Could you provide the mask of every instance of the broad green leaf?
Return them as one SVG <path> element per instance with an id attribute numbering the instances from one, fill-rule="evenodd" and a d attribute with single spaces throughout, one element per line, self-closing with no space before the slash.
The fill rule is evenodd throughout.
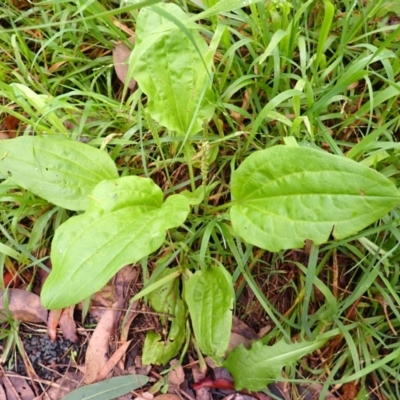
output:
<path id="1" fill-rule="evenodd" d="M 185 299 L 188 306 L 194 332 L 197 343 L 203 353 L 217 360 L 224 356 L 228 346 L 231 332 L 233 299 L 232 280 L 228 273 L 220 267 L 213 266 L 205 270 L 198 271 L 185 283 Z"/>
<path id="2" fill-rule="evenodd" d="M 81 387 L 71 392 L 62 398 L 65 400 L 109 400 L 117 398 L 124 395 L 145 385 L 148 381 L 148 377 L 141 375 L 128 375 L 124 376 L 119 376 L 96 383 Z"/>
<path id="3" fill-rule="evenodd" d="M 400 201 L 399 191 L 394 184 L 378 172 L 346 158 L 329 154 L 323 151 L 300 147 L 276 146 L 269 149 L 257 152 L 248 157 L 233 174 L 231 184 L 234 203 L 231 209 L 231 220 L 235 232 L 249 243 L 274 252 L 284 249 L 303 247 L 305 239 L 310 239 L 317 245 L 328 241 L 330 234 L 337 239 L 342 239 L 361 230 L 387 213 Z"/>
<path id="4" fill-rule="evenodd" d="M 285 366 L 289 366 L 296 363 L 302 357 L 320 348 L 325 342 L 325 340 L 317 340 L 312 342 L 288 343 L 282 340 L 272 346 L 263 345 L 261 341 L 256 341 L 248 351 L 242 344 L 234 349 L 223 363 L 224 367 L 231 373 L 234 379 L 236 389 L 240 390 L 244 388 L 250 391 L 259 391 L 265 389 L 270 381 L 282 380 L 281 370 Z"/>
<path id="5" fill-rule="evenodd" d="M 207 44 L 198 31 L 196 25 L 187 22 L 187 16 L 176 4 L 158 4 L 157 9 L 167 13 L 181 22 L 186 22 L 185 31 L 179 28 L 168 19 L 163 17 L 151 8 L 144 8 L 140 11 L 136 28 L 136 45 L 130 59 L 133 64 L 133 75 L 142 90 L 148 97 L 148 109 L 152 118 L 178 135 L 194 134 L 200 131 L 205 120 L 210 120 L 214 111 L 214 96 L 210 81 L 212 60 L 205 64 L 204 58 L 208 50 Z"/>
<path id="6" fill-rule="evenodd" d="M 184 342 L 186 335 L 185 331 L 186 319 L 186 308 L 180 296 L 179 279 L 175 279 L 168 282 L 157 290 L 150 293 L 148 297 L 150 303 L 154 311 L 161 314 L 160 319 L 164 336 L 166 336 L 165 341 L 157 332 L 151 331 L 146 335 L 143 351 L 142 361 L 144 365 L 155 364 L 165 364 L 178 354 Z M 169 275 L 174 271 L 178 271 L 178 268 L 164 270 L 159 277 L 160 279 Z"/>
<path id="7" fill-rule="evenodd" d="M 97 184 L 104 180 L 117 178 L 118 174 L 115 164 L 107 153 L 82 143 L 58 136 L 35 137 L 31 136 L 24 136 L 13 139 L 0 141 L 0 172 L 4 175 L 10 177 L 13 182 L 52 203 L 61 207 L 72 210 L 85 210 L 89 203 L 89 195 Z"/>
<path id="8" fill-rule="evenodd" d="M 41 294 L 42 304 L 49 309 L 65 308 L 86 298 L 103 287 L 112 276 L 125 265 L 136 262 L 159 248 L 164 241 L 167 229 L 181 225 L 187 217 L 189 206 L 184 196 L 172 195 L 163 204 L 163 195 L 161 190 L 151 179 L 129 176 L 117 179 L 101 182 L 93 191 L 88 209 L 85 213 L 71 218 L 56 231 L 52 244 L 51 254 L 52 270 L 44 285 Z"/>

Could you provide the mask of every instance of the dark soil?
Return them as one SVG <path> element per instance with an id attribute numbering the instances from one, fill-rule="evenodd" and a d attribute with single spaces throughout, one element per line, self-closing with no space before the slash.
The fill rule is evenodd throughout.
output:
<path id="1" fill-rule="evenodd" d="M 81 360 L 85 353 L 87 346 L 86 344 L 75 343 L 58 336 L 56 341 L 52 342 L 46 334 L 42 335 L 29 335 L 23 334 L 21 337 L 25 352 L 34 370 L 36 375 L 42 379 L 49 381 L 55 380 L 61 376 L 67 371 L 68 367 L 75 364 L 75 360 Z M 10 371 L 13 371 L 23 376 L 29 376 L 24 362 L 21 355 L 17 351 L 15 364 L 15 360 L 4 368 Z"/>

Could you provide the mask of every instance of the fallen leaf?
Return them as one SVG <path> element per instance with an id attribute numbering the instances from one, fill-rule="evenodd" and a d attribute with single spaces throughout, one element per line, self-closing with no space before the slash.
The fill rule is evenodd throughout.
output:
<path id="1" fill-rule="evenodd" d="M 297 386 L 299 393 L 302 397 L 305 400 L 311 400 L 318 399 L 323 387 L 321 384 L 313 384 L 309 386 L 303 385 L 299 385 Z M 327 392 L 325 396 L 324 400 L 337 400 L 339 399 L 330 392 Z"/>
<path id="2" fill-rule="evenodd" d="M 105 286 L 102 290 L 93 294 L 91 298 L 89 309 L 89 314 L 98 321 L 99 321 L 102 316 L 108 309 L 112 308 L 112 306 L 117 300 L 113 285 L 110 284 Z M 79 306 L 81 308 L 82 303 L 80 303 Z"/>
<path id="3" fill-rule="evenodd" d="M 149 392 L 145 392 L 143 393 L 139 396 L 134 399 L 136 400 L 150 400 L 154 399 L 154 395 Z"/>
<path id="4" fill-rule="evenodd" d="M 170 364 L 172 369 L 168 376 L 168 382 L 170 387 L 169 390 L 170 393 L 175 393 L 175 390 L 180 389 L 181 385 L 185 380 L 185 374 L 182 366 L 179 362 L 179 361 L 175 359 L 176 360 L 171 360 Z"/>
<path id="5" fill-rule="evenodd" d="M 132 51 L 126 44 L 120 42 L 115 45 L 113 52 L 113 61 L 115 70 L 118 77 L 122 83 L 127 84 L 128 88 L 134 89 L 136 85 L 136 81 L 131 78 L 129 82 L 126 82 L 129 68 L 129 58 Z M 134 37 L 132 37 L 128 40 L 134 45 Z"/>
<path id="6" fill-rule="evenodd" d="M 121 298 L 116 301 L 111 309 L 106 310 L 100 319 L 91 337 L 86 354 L 85 361 L 86 370 L 84 380 L 85 384 L 94 383 L 102 370 L 108 361 L 107 355 L 109 346 L 109 340 L 116 326 L 124 300 Z"/>
<path id="7" fill-rule="evenodd" d="M 71 306 L 63 310 L 59 321 L 59 325 L 63 334 L 64 338 L 69 340 L 74 343 L 77 343 L 79 340 L 76 331 L 76 325 L 73 314 L 74 312 L 75 306 Z"/>
<path id="8" fill-rule="evenodd" d="M 7 400 L 5 391 L 4 390 L 2 385 L 1 384 L 1 378 L 0 380 L 0 400 Z"/>
<path id="9" fill-rule="evenodd" d="M 51 340 L 55 342 L 57 335 L 57 328 L 63 310 L 50 310 L 48 317 L 47 324 L 47 333 Z"/>
<path id="10" fill-rule="evenodd" d="M 110 358 L 109 358 L 104 366 L 96 378 L 96 381 L 100 381 L 106 379 L 109 374 L 126 352 L 126 351 L 129 346 L 131 342 L 131 340 L 130 340 L 119 347 Z"/>
<path id="11" fill-rule="evenodd" d="M 5 287 L 8 287 L 12 281 L 13 279 L 13 275 L 9 272 L 8 271 L 4 273 L 3 278 L 3 283 Z M 1 140 L 1 136 L 0 138 Z"/>
<path id="12" fill-rule="evenodd" d="M 8 115 L 4 121 L 4 124 L 8 138 L 12 138 L 16 136 L 16 131 L 18 128 L 20 121 L 20 120 L 12 115 Z"/>
<path id="13" fill-rule="evenodd" d="M 159 395 L 155 397 L 154 396 L 154 400 L 181 400 L 181 397 L 177 396 L 179 395 L 171 394 L 161 394 L 163 395 Z"/>
<path id="14" fill-rule="evenodd" d="M 0 378 L 4 386 L 6 394 L 6 400 L 34 400 L 35 395 L 26 380 L 26 378 L 12 372 L 8 372 Z"/>
<path id="15" fill-rule="evenodd" d="M 343 385 L 342 391 L 343 393 L 341 399 L 342 400 L 352 400 L 356 398 L 357 398 L 359 391 L 359 386 L 357 381 L 353 381 Z"/>
<path id="16" fill-rule="evenodd" d="M 63 376 L 55 381 L 55 383 L 59 387 L 52 386 L 46 393 L 50 400 L 62 400 L 65 396 L 67 394 L 78 387 L 81 383 L 83 378 L 83 374 L 79 372 L 66 372 Z"/>
<path id="17" fill-rule="evenodd" d="M 234 332 L 232 332 L 230 338 L 230 339 L 227 350 L 227 354 L 235 348 L 241 344 L 243 344 L 248 350 L 251 346 L 252 342 L 253 341 L 241 335 Z"/>
<path id="18" fill-rule="evenodd" d="M 125 297 L 128 290 L 131 285 L 137 280 L 138 276 L 137 269 L 131 266 L 125 266 L 117 273 L 116 278 L 114 284 L 116 293 L 118 297 Z"/>
<path id="19" fill-rule="evenodd" d="M 12 4 L 17 8 L 20 10 L 23 10 L 27 8 L 31 8 L 32 6 L 32 2 L 25 0 L 12 0 Z"/>
<path id="20" fill-rule="evenodd" d="M 130 305 L 124 317 L 124 321 L 122 326 L 122 330 L 120 336 L 120 340 L 122 343 L 126 342 L 129 334 L 129 331 L 131 324 L 138 314 L 137 310 L 139 307 L 139 301 L 135 301 L 134 303 Z"/>
<path id="21" fill-rule="evenodd" d="M 231 331 L 244 337 L 251 340 L 255 340 L 259 338 L 256 332 L 245 323 L 235 316 L 233 316 L 232 325 Z"/>
<path id="22" fill-rule="evenodd" d="M 26 322 L 31 322 L 35 323 L 42 322 L 47 322 L 47 310 L 43 308 L 40 302 L 40 298 L 36 294 L 19 289 L 0 290 L 0 321 L 4 321 L 10 316 L 15 320 Z"/>
<path id="23" fill-rule="evenodd" d="M 258 338 L 262 338 L 270 332 L 272 328 L 272 325 L 267 325 L 260 329 L 260 330 L 258 334 Z"/>
<path id="24" fill-rule="evenodd" d="M 288 382 L 279 382 L 268 385 L 268 388 L 271 392 L 272 393 L 278 397 L 283 400 L 291 400 L 291 390 L 290 386 Z"/>
<path id="25" fill-rule="evenodd" d="M 152 368 L 151 365 L 146 365 L 145 367 L 142 363 L 142 360 L 140 356 L 136 356 L 138 357 L 135 357 L 135 366 L 132 368 L 134 368 L 136 372 L 134 373 L 138 374 L 148 376 Z"/>
<path id="26" fill-rule="evenodd" d="M 205 377 L 207 372 L 203 373 L 200 369 L 198 363 L 194 363 L 194 361 L 190 355 L 189 356 L 189 360 L 192 365 L 192 370 L 193 378 L 195 383 L 201 382 Z M 208 388 L 204 387 L 201 387 L 196 390 L 196 400 L 210 400 L 212 399 L 211 394 Z"/>

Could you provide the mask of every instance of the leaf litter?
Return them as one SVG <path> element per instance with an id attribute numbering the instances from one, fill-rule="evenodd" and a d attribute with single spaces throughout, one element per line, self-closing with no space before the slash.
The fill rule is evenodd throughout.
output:
<path id="1" fill-rule="evenodd" d="M 139 303 L 135 303 L 128 310 L 127 303 L 131 296 L 131 285 L 138 281 L 139 276 L 135 268 L 129 266 L 122 269 L 105 289 L 94 296 L 97 306 L 92 303 L 89 307 L 89 313 L 93 312 L 97 317 L 96 327 L 90 335 L 86 357 L 85 365 L 74 365 L 72 370 L 68 370 L 49 387 L 47 396 L 50 400 L 61 399 L 69 392 L 84 384 L 105 381 L 110 377 L 129 371 L 152 375 L 154 369 L 127 368 L 127 360 L 126 355 L 131 351 L 132 339 L 129 333 L 131 325 L 142 312 L 138 307 Z M 245 391 L 237 392 L 234 388 L 233 379 L 225 369 L 217 366 L 210 362 L 206 372 L 202 374 L 193 358 L 188 368 L 175 362 L 171 365 L 172 369 L 168 374 L 169 396 L 182 396 L 182 391 L 190 398 L 202 400 L 207 400 L 215 398 L 241 398 L 246 399 L 253 398 L 261 400 L 267 400 L 273 397 L 260 392 L 250 393 Z M 257 333 L 247 324 L 235 316 L 233 317 L 230 344 L 232 348 L 242 344 L 249 348 L 254 340 L 258 339 Z M 56 337 L 70 335 L 67 328 L 58 332 L 56 328 L 64 312 L 68 317 L 71 333 L 82 333 L 81 329 L 75 329 L 74 307 L 70 307 L 58 313 L 51 311 L 49 315 L 49 320 L 54 319 L 54 326 L 53 333 Z M 288 395 L 288 386 L 284 387 L 281 383 L 270 384 L 267 390 L 284 400 L 291 399 Z M 307 388 L 299 386 L 298 390 L 303 393 L 305 400 L 318 393 L 318 387 Z M 334 396 L 328 393 L 326 399 L 333 400 Z M 130 395 L 123 395 L 121 399 L 131 399 Z M 192 390 L 191 380 L 198 383 L 192 387 L 197 390 Z M 99 308 L 102 312 L 98 313 Z"/>
<path id="2" fill-rule="evenodd" d="M 42 307 L 39 296 L 33 293 L 20 289 L 8 289 L 5 291 L 0 289 L 0 322 L 5 321 L 10 317 L 15 320 L 25 322 L 30 322 L 35 323 L 46 322 L 47 320 L 48 311 Z"/>

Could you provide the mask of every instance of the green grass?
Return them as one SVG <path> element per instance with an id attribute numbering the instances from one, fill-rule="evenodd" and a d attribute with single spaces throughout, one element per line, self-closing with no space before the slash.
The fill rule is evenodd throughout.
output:
<path id="1" fill-rule="evenodd" d="M 271 321 L 271 330 L 264 339 L 266 343 L 297 335 L 309 337 L 324 331 L 333 333 L 325 348 L 321 349 L 313 365 L 301 364 L 301 369 L 286 369 L 287 379 L 322 383 L 325 391 L 334 387 L 340 392 L 344 381 L 358 382 L 360 400 L 364 392 L 374 390 L 386 399 L 398 399 L 400 348 L 397 333 L 400 328 L 400 248 L 399 212 L 396 208 L 380 221 L 350 238 L 310 249 L 269 254 L 246 244 L 232 235 L 227 208 L 231 172 L 253 151 L 282 143 L 284 138 L 292 136 L 300 143 L 348 157 L 378 170 L 399 186 L 399 98 L 400 42 L 399 7 L 395 1 L 323 1 L 261 2 L 239 10 L 199 21 L 204 37 L 210 40 L 220 23 L 227 27 L 214 59 L 215 73 L 213 83 L 218 105 L 206 133 L 211 149 L 217 149 L 216 158 L 205 171 L 200 169 L 202 132 L 192 138 L 193 154 L 182 152 L 183 138 L 173 137 L 149 118 L 141 91 L 128 91 L 116 78 L 113 67 L 112 50 L 115 42 L 128 40 L 127 30 L 117 26 L 116 21 L 134 32 L 139 3 L 135 2 L 102 1 L 84 2 L 48 0 L 29 4 L 19 9 L 10 2 L 0 9 L 0 119 L 4 133 L 16 135 L 62 133 L 96 147 L 105 147 L 118 166 L 121 175 L 139 175 L 152 178 L 166 194 L 197 187 L 207 173 L 206 199 L 189 218 L 183 229 L 171 233 L 161 250 L 151 257 L 143 271 L 143 282 L 150 283 L 167 267 L 182 263 L 194 270 L 214 259 L 226 266 L 234 277 L 237 296 L 255 294 L 252 303 L 237 306 L 237 315 L 257 329 L 263 328 L 260 318 Z M 2 271 L 16 274 L 31 287 L 39 267 L 45 269 L 54 230 L 71 214 L 5 181 L 0 186 L 0 288 L 4 288 Z M 44 110 L 37 109 L 22 96 L 15 83 L 26 85 L 37 95 L 53 98 Z M 188 13 L 200 13 L 198 2 L 174 1 Z M 20 120 L 17 132 L 8 132 L 6 122 L 10 115 Z M 153 4 L 157 1 L 142 1 L 140 5 Z M 209 7 L 216 1 L 204 1 Z"/>

